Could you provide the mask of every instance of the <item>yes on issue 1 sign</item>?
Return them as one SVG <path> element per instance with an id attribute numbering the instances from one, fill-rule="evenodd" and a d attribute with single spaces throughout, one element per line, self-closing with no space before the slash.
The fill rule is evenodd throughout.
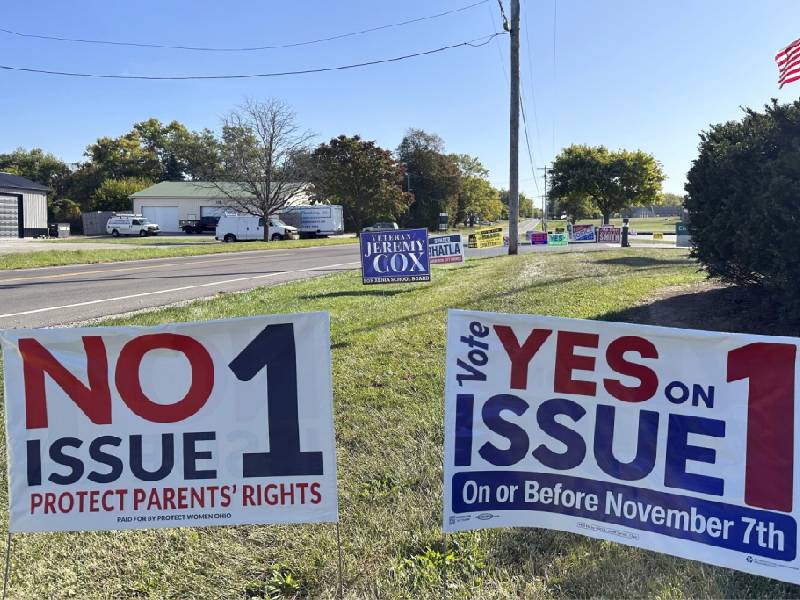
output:
<path id="1" fill-rule="evenodd" d="M 451 532 L 489 527 L 538 527 L 567 531 L 727 567 L 800 584 L 796 521 L 800 512 L 798 464 L 797 339 L 708 332 L 537 316 L 449 311 L 445 403 L 444 529 Z"/>
<path id="2" fill-rule="evenodd" d="M 3 331 L 6 421 L 10 476 L 10 532 L 128 529 L 164 527 L 338 521 L 328 313 L 324 312 L 169 325 L 145 328 L 117 327 Z"/>
<path id="3" fill-rule="evenodd" d="M 362 276 L 363 284 L 371 284 L 409 282 L 426 282 L 431 280 L 428 245 L 428 233 L 426 229 L 415 229 L 411 230 L 390 230 L 378 232 L 361 232 L 360 237 Z"/>
<path id="4" fill-rule="evenodd" d="M 460 234 L 453 234 L 440 236 L 431 237 L 428 239 L 430 263 L 433 264 L 462 263 L 465 259 L 462 238 Z"/>

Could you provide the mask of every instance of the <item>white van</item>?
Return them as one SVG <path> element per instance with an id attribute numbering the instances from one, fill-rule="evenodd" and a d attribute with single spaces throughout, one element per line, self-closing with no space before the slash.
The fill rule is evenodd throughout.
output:
<path id="1" fill-rule="evenodd" d="M 158 224 L 153 223 L 141 215 L 131 214 L 122 214 L 114 216 L 107 221 L 106 228 L 107 233 L 115 237 L 122 235 L 136 235 L 140 236 L 157 235 L 160 230 Z"/>
<path id="2" fill-rule="evenodd" d="M 234 215 L 226 214 L 220 217 L 216 230 L 215 239 L 226 242 L 253 240 L 264 240 L 264 219 L 256 216 L 246 215 Z M 276 217 L 269 217 L 269 239 L 275 241 L 281 240 L 294 239 L 298 237 L 297 229 L 286 224 Z"/>
<path id="3" fill-rule="evenodd" d="M 297 205 L 283 208 L 279 214 L 283 221 L 297 228 L 300 237 L 311 237 L 337 235 L 344 233 L 343 208 L 339 205 Z"/>

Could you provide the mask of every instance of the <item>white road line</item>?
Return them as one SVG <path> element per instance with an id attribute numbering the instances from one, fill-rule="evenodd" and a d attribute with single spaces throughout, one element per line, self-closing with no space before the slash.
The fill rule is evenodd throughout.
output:
<path id="1" fill-rule="evenodd" d="M 216 286 L 243 281 L 263 279 L 274 276 L 287 274 L 330 269 L 336 267 L 343 266 L 342 263 L 333 264 L 292 271 L 283 271 L 275 272 L 248 277 L 243 277 L 199 284 L 185 286 L 150 292 L 145 292 L 110 298 L 93 300 L 65 305 L 45 307 L 16 313 L 12 313 L 0 314 L 0 318 L 5 318 L 28 315 L 52 311 L 79 307 L 124 300 L 148 296 L 164 294 L 192 289 Z"/>

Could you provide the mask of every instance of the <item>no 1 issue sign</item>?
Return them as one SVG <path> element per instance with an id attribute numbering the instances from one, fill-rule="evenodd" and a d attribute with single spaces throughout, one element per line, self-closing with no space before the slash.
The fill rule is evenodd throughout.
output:
<path id="1" fill-rule="evenodd" d="M 6 419 L 10 472 L 10 532 L 86 530 L 304 522 L 334 522 L 338 520 L 328 314 L 311 313 L 139 328 L 122 327 L 3 331 Z"/>
<path id="2" fill-rule="evenodd" d="M 578 533 L 800 584 L 797 544 L 798 491 L 797 340 L 534 316 L 451 311 L 448 324 L 445 421 L 444 530 L 453 531 L 515 526 L 548 528 Z"/>

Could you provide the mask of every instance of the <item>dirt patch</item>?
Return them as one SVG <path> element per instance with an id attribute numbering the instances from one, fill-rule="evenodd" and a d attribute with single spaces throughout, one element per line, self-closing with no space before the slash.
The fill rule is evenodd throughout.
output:
<path id="1" fill-rule="evenodd" d="M 607 320 L 622 321 L 681 328 L 761 334 L 800 336 L 800 323 L 789 323 L 781 319 L 777 309 L 768 297 L 756 290 L 729 286 L 710 281 L 690 285 L 669 287 L 661 290 L 636 307 L 607 316 Z"/>

